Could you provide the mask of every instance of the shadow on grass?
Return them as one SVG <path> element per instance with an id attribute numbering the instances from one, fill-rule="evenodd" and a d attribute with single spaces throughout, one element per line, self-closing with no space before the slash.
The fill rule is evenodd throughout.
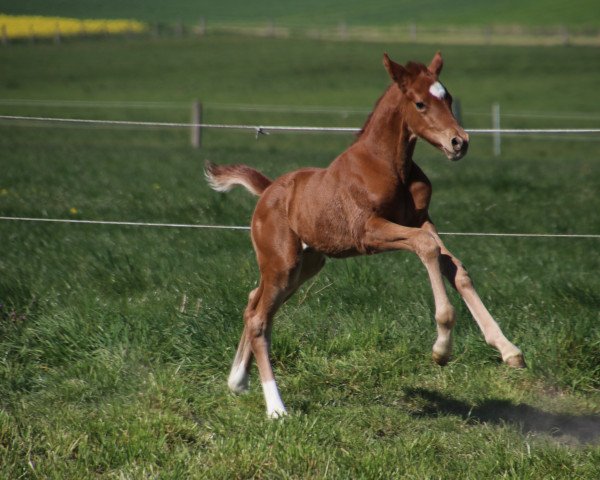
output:
<path id="1" fill-rule="evenodd" d="M 542 434 L 548 435 L 558 442 L 565 444 L 595 444 L 600 443 L 600 415 L 578 415 L 549 413 L 526 404 L 516 404 L 508 400 L 499 400 L 495 399 L 487 400 L 479 405 L 473 405 L 463 401 L 457 400 L 432 390 L 420 388 L 405 389 L 406 398 L 426 402 L 419 412 L 411 414 L 416 417 L 435 417 L 441 414 L 447 414 L 459 416 L 471 423 L 511 424 L 520 426 L 523 433 Z"/>

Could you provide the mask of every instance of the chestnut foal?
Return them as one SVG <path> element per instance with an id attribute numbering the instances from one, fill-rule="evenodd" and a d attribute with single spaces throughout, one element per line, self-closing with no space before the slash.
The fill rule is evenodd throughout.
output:
<path id="1" fill-rule="evenodd" d="M 229 388 L 238 394 L 247 390 L 252 355 L 256 359 L 267 407 L 267 416 L 274 418 L 287 414 L 274 378 L 269 353 L 273 317 L 277 310 L 303 283 L 321 270 L 326 256 L 339 258 L 397 250 L 407 250 L 417 254 L 427 269 L 434 295 L 437 338 L 433 346 L 433 358 L 440 366 L 447 363 L 451 353 L 451 331 L 455 321 L 455 313 L 446 293 L 443 277 L 459 292 L 489 344 L 499 351 L 504 362 L 513 367 L 525 367 L 522 352 L 507 339 L 482 302 L 461 262 L 448 251 L 440 239 L 428 213 L 432 189 L 430 181 L 412 159 L 417 138 L 422 138 L 440 150 L 451 160 L 460 160 L 467 152 L 469 138 L 451 113 L 452 98 L 438 79 L 443 63 L 441 55 L 437 53 L 428 67 L 412 61 L 403 67 L 384 55 L 384 65 L 393 82 L 380 99 L 356 141 L 325 169 L 307 168 L 288 173 L 272 181 L 246 165 L 218 166 L 207 162 L 206 175 L 211 186 L 218 191 L 226 191 L 238 183 L 260 197 L 252 219 L 251 232 L 260 272 L 259 286 L 251 292 L 244 314 L 244 328 L 228 381 Z"/>

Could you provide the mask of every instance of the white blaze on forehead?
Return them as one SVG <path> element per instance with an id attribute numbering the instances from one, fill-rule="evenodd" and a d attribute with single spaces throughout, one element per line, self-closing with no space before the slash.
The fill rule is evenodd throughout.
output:
<path id="1" fill-rule="evenodd" d="M 439 99 L 443 99 L 446 95 L 446 91 L 442 84 L 440 82 L 436 81 L 430 86 L 429 91 L 432 95 Z"/>

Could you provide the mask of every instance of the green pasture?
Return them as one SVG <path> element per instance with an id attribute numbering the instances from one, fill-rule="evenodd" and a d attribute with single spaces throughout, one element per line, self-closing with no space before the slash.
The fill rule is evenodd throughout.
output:
<path id="1" fill-rule="evenodd" d="M 280 25 L 308 27 L 312 25 L 325 26 L 346 22 L 352 25 L 378 25 L 406 24 L 413 22 L 423 25 L 488 25 L 492 24 L 541 26 L 548 25 L 587 26 L 597 28 L 597 4 L 592 0 L 571 0 L 567 3 L 561 0 L 498 0 L 492 3 L 473 0 L 454 0 L 451 4 L 438 0 L 372 0 L 368 2 L 357 0 L 306 0 L 299 2 L 288 0 L 264 0 L 260 2 L 246 2 L 239 0 L 224 0 L 217 2 L 186 0 L 144 0 L 64 0 L 49 2 L 45 0 L 30 0 L 17 2 L 8 0 L 0 0 L 0 12 L 13 14 L 69 16 L 79 18 L 133 18 L 150 22 L 176 22 L 197 23 L 202 16 L 207 22 L 253 24 L 273 21 Z"/>
<path id="2" fill-rule="evenodd" d="M 31 223 L 0 220 L 0 478 L 382 478 L 566 478 L 600 478 L 600 242 L 596 239 L 443 237 L 450 249 L 466 264 L 485 303 L 510 338 L 523 349 L 529 369 L 518 371 L 507 368 L 483 339 L 464 305 L 451 293 L 458 313 L 453 360 L 443 369 L 429 359 L 435 335 L 432 297 L 425 270 L 415 256 L 399 253 L 331 262 L 283 307 L 275 321 L 272 356 L 284 402 L 291 414 L 282 421 L 267 421 L 255 369 L 249 394 L 237 397 L 227 392 L 226 379 L 242 327 L 241 313 L 258 274 L 247 232 Z M 212 36 L 199 40 L 72 41 L 61 45 L 15 45 L 0 50 L 0 114 L 186 122 L 192 98 L 203 100 L 205 122 L 289 125 L 360 126 L 367 114 L 341 114 L 337 108 L 369 110 L 389 82 L 380 60 L 384 50 L 398 61 L 431 59 L 434 47 Z M 272 177 L 301 166 L 325 166 L 354 139 L 349 135 L 272 134 L 255 139 L 253 133 L 203 131 L 203 149 L 192 150 L 187 130 L 69 126 L 0 120 L 0 216 L 11 216 L 208 224 L 248 225 L 256 199 L 240 189 L 223 195 L 209 189 L 203 179 L 202 162 L 248 163 Z M 501 157 L 493 157 L 490 136 L 474 136 L 468 157 L 454 164 L 429 145 L 418 145 L 416 159 L 434 183 L 432 216 L 443 232 L 600 233 L 600 139 L 596 136 L 504 137 Z M 600 58 L 593 48 L 446 47 L 442 81 L 461 102 L 466 128 L 490 127 L 490 104 L 500 102 L 503 127 L 599 127 Z M 239 111 L 224 108 L 236 104 L 300 106 L 302 111 Z M 306 113 L 309 106 L 334 108 L 330 113 Z M 47 101 L 95 101 L 88 105 Z"/>

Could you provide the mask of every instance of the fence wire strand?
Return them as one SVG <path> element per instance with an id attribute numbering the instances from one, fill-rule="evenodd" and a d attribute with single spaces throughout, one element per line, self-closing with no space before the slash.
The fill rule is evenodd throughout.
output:
<path id="1" fill-rule="evenodd" d="M 0 106 L 70 108 L 144 109 L 148 110 L 157 109 L 185 110 L 189 109 L 189 102 L 179 101 L 151 101 L 101 100 L 26 99 L 0 99 Z M 347 115 L 368 115 L 372 109 L 366 106 L 358 107 L 315 105 L 254 104 L 236 103 L 202 102 L 205 107 L 211 110 L 242 112 L 284 113 Z M 500 117 L 558 119 L 569 120 L 584 120 L 593 121 L 600 120 L 600 115 L 594 112 L 568 111 L 557 112 L 553 111 L 503 111 Z M 490 117 L 488 111 L 465 109 L 462 113 L 468 116 Z"/>
<path id="2" fill-rule="evenodd" d="M 11 221 L 70 224 L 97 225 L 105 225 L 135 227 L 172 228 L 197 229 L 227 230 L 250 231 L 250 226 L 224 225 L 198 224 L 168 223 L 136 222 L 128 221 L 87 220 L 79 219 L 39 218 L 27 217 L 16 217 L 0 216 L 0 221 Z M 552 238 L 585 238 L 600 239 L 600 234 L 560 234 L 538 233 L 466 232 L 437 232 L 441 235 L 450 236 L 494 237 Z"/>
<path id="3" fill-rule="evenodd" d="M 5 120 L 104 126 L 108 125 L 132 127 L 133 126 L 157 128 L 198 128 L 252 131 L 257 135 L 274 132 L 321 133 L 358 133 L 361 128 L 345 127 L 280 126 L 192 123 L 162 122 L 65 118 L 30 116 L 0 115 L 0 120 Z M 0 216 L 0 220 L 5 221 L 38 222 L 72 224 L 105 225 L 137 227 L 201 229 L 224 230 L 250 230 L 249 226 L 197 224 L 163 223 L 119 221 L 67 219 Z M 540 233 L 462 232 L 440 232 L 441 235 L 452 236 L 497 237 L 546 238 L 600 238 L 600 234 L 562 234 Z M 591 128 L 579 129 L 554 129 L 467 129 L 467 132 L 477 134 L 495 134 L 499 133 L 519 135 L 530 134 L 600 134 L 600 129 Z"/>
<path id="4" fill-rule="evenodd" d="M 268 134 L 272 132 L 317 133 L 358 133 L 362 129 L 354 127 L 330 127 L 296 126 L 254 125 L 232 124 L 220 124 L 177 122 L 158 122 L 144 121 L 110 120 L 67 118 L 28 116 L 0 115 L 0 120 L 67 123 L 74 124 L 132 126 L 155 128 L 194 128 L 240 130 L 251 131 L 257 134 Z M 600 128 L 582 128 L 578 129 L 568 128 L 553 128 L 549 129 L 466 129 L 467 133 L 478 134 L 595 134 L 600 134 Z"/>

